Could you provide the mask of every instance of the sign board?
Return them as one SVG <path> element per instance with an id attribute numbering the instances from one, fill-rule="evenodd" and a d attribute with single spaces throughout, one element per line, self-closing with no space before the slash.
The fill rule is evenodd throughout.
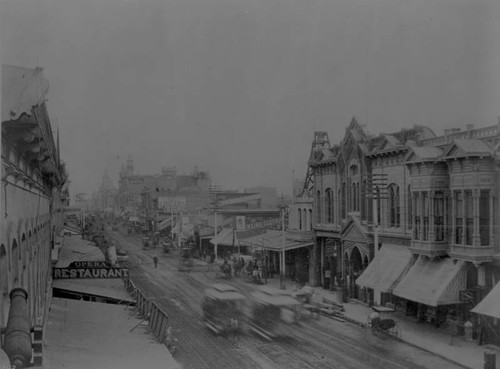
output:
<path id="1" fill-rule="evenodd" d="M 186 198 L 181 196 L 177 197 L 158 197 L 158 209 L 163 211 L 164 212 L 175 212 L 182 211 L 185 209 L 186 203 Z"/>
<path id="2" fill-rule="evenodd" d="M 52 268 L 53 279 L 108 279 L 127 278 L 129 275 L 129 269 L 127 268 L 111 267 L 107 261 L 76 261 L 71 263 L 69 267 L 61 268 Z"/>
<path id="3" fill-rule="evenodd" d="M 128 268 L 117 268 L 109 267 L 107 268 L 53 268 L 53 279 L 117 279 L 126 278 L 129 276 L 129 272 Z"/>
<path id="4" fill-rule="evenodd" d="M 266 233 L 267 230 L 279 230 L 281 227 L 281 218 L 268 217 L 262 216 L 259 217 L 255 216 L 247 216 L 242 218 L 244 218 L 244 222 L 240 222 L 238 226 L 238 219 L 236 219 L 236 228 L 237 236 L 240 240 L 246 238 L 261 234 Z M 239 227 L 245 227 L 242 229 Z"/>

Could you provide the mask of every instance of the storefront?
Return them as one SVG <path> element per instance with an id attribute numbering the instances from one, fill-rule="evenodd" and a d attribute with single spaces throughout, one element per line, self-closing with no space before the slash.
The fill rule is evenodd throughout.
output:
<path id="1" fill-rule="evenodd" d="M 500 283 L 497 283 L 482 301 L 475 307 L 471 311 L 472 313 L 477 314 L 480 318 L 479 340 L 480 344 L 491 344 L 500 345 L 500 310 L 499 306 L 500 298 Z"/>
<path id="2" fill-rule="evenodd" d="M 393 290 L 397 284 L 406 273 L 411 266 L 412 262 L 412 255 L 408 248 L 403 246 L 388 244 L 384 244 L 377 253 L 374 259 L 365 270 L 356 280 L 357 285 L 368 289 L 368 300 L 369 304 L 382 305 L 393 302 L 392 294 Z"/>
<path id="3" fill-rule="evenodd" d="M 309 272 L 312 267 L 311 252 L 315 242 L 309 241 L 298 241 L 286 237 L 283 241 L 283 236 L 281 231 L 275 231 L 269 230 L 265 233 L 240 240 L 240 244 L 252 247 L 259 250 L 264 250 L 264 259 L 268 265 L 269 270 L 273 269 L 277 273 L 281 273 L 281 263 L 283 252 L 285 252 L 285 278 L 292 279 L 304 284 L 309 282 Z"/>
<path id="4" fill-rule="evenodd" d="M 445 323 L 452 321 L 456 324 L 460 324 L 460 313 L 463 303 L 460 297 L 460 291 L 466 290 L 466 277 L 465 262 L 461 261 L 454 261 L 449 258 L 440 258 L 430 259 L 424 256 L 419 256 L 413 265 L 393 290 L 393 294 L 401 299 L 395 299 L 396 306 L 400 309 L 404 309 L 407 315 L 416 317 L 419 322 L 426 322 L 438 327 Z"/>

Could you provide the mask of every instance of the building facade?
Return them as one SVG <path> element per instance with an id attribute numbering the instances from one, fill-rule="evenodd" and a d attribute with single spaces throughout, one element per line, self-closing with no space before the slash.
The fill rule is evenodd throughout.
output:
<path id="1" fill-rule="evenodd" d="M 428 127 L 418 126 L 390 134 L 369 135 L 354 118 L 347 128 L 345 136 L 339 144 L 331 145 L 326 132 L 316 132 L 309 160 L 307 188 L 313 198 L 313 226 L 319 265 L 316 269 L 318 285 L 327 285 L 327 275 L 332 277 L 332 287 L 343 288 L 346 296 L 371 304 L 391 304 L 422 321 L 428 321 L 439 326 L 450 317 L 460 323 L 469 319 L 479 327 L 478 318 L 469 312 L 487 294 L 500 279 L 498 264 L 499 243 L 498 232 L 499 188 L 497 146 L 500 141 L 500 125 L 476 129 L 470 125 L 463 129 L 446 130 L 443 136 L 437 136 Z"/>
<path id="2" fill-rule="evenodd" d="M 14 289 L 19 287 L 27 291 L 27 313 L 31 327 L 43 326 L 47 318 L 52 294 L 51 287 L 51 253 L 56 236 L 61 232 L 64 222 L 64 208 L 68 203 L 67 177 L 64 165 L 60 160 L 58 144 L 54 140 L 51 124 L 45 101 L 48 89 L 48 81 L 43 77 L 42 68 L 31 69 L 14 66 L 2 65 L 2 74 L 1 108 L 2 114 L 1 167 L 2 189 L 1 193 L 0 242 L 0 328 L 5 329 L 8 323 L 10 303 L 9 293 Z"/>

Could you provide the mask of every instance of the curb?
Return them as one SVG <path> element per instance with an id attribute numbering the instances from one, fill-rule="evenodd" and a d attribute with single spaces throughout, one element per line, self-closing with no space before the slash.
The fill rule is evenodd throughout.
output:
<path id="1" fill-rule="evenodd" d="M 437 352 L 432 351 L 413 342 L 411 342 L 400 337 L 395 337 L 394 335 L 394 339 L 409 345 L 413 347 L 417 348 L 434 355 L 439 357 L 454 364 L 466 369 L 475 369 L 454 360 Z M 361 322 L 355 319 L 344 316 L 343 317 L 344 319 L 349 322 L 357 325 L 364 329 L 367 328 L 367 324 Z"/>

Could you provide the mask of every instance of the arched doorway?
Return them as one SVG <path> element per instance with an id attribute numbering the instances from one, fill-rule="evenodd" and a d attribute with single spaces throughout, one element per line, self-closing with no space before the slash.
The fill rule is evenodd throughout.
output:
<path id="1" fill-rule="evenodd" d="M 350 276 L 350 292 L 351 297 L 356 299 L 360 297 L 359 294 L 359 287 L 355 284 L 356 280 L 363 271 L 363 260 L 359 248 L 355 246 L 351 251 L 350 262 L 349 276 Z"/>
<path id="2" fill-rule="evenodd" d="M 12 268 L 11 270 L 12 282 L 13 280 L 12 286 L 13 288 L 19 286 L 19 249 L 17 241 L 14 239 L 12 243 L 12 247 L 11 264 Z"/>

